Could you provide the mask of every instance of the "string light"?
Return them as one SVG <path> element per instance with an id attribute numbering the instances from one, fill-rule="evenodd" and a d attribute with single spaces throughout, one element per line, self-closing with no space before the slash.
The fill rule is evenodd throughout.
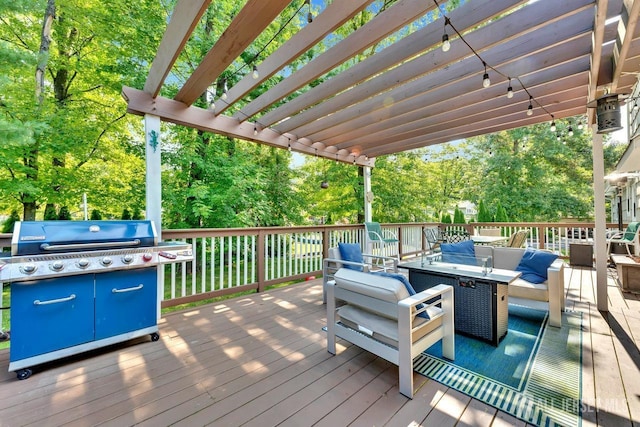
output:
<path id="1" fill-rule="evenodd" d="M 446 31 L 446 26 L 447 26 L 449 22 L 449 18 L 445 16 L 444 31 L 442 38 L 442 51 L 447 53 L 450 49 L 451 45 L 449 39 L 449 37 Z"/>
<path id="2" fill-rule="evenodd" d="M 291 151 L 292 149 L 291 145 L 290 138 L 288 138 L 288 148 L 287 146 L 288 151 Z"/>
<path id="3" fill-rule="evenodd" d="M 228 96 L 227 92 L 228 92 L 227 80 L 225 77 L 223 80 L 223 92 L 221 96 L 222 101 L 223 100 L 226 100 Z"/>
<path id="4" fill-rule="evenodd" d="M 571 125 L 570 124 L 567 130 L 569 138 L 570 136 L 571 138 L 574 134 L 573 129 Z"/>
<path id="5" fill-rule="evenodd" d="M 313 21 L 313 16 L 311 12 L 311 5 L 310 0 L 305 0 L 304 4 L 308 5 L 309 11 L 308 9 L 307 21 L 308 23 L 312 23 Z"/>
<path id="6" fill-rule="evenodd" d="M 483 77 L 483 82 L 482 84 L 484 88 L 488 88 L 491 84 L 491 82 L 489 76 L 487 72 L 487 65 L 483 60 L 483 63 L 485 70 Z"/>
<path id="7" fill-rule="evenodd" d="M 254 136 L 258 135 L 258 131 L 257 127 L 254 126 L 254 130 L 253 132 Z"/>
<path id="8" fill-rule="evenodd" d="M 556 125 L 555 121 L 553 117 L 553 114 L 552 116 L 552 120 L 550 128 L 551 132 L 555 132 L 557 128 Z"/>
<path id="9" fill-rule="evenodd" d="M 253 79 L 258 79 L 259 77 L 259 73 L 256 65 L 253 65 L 253 69 L 252 74 Z"/>
<path id="10" fill-rule="evenodd" d="M 513 89 L 511 85 L 511 77 L 501 72 L 497 69 L 487 64 L 473 47 L 466 41 L 461 33 L 455 27 L 448 16 L 446 16 L 446 12 L 440 5 L 437 0 L 433 0 L 434 3 L 440 11 L 445 19 L 445 35 L 446 33 L 446 25 L 450 26 L 462 42 L 465 43 L 472 52 L 482 63 L 485 68 L 485 71 L 483 77 L 483 87 L 489 87 L 491 83 L 486 69 L 488 68 L 503 77 L 509 79 L 509 86 L 507 92 L 507 98 L 513 98 Z M 543 110 L 546 114 L 550 116 L 553 122 L 554 117 L 544 106 L 534 99 L 532 95 L 519 77 L 514 77 L 529 97 L 529 105 L 527 111 L 527 115 L 529 116 L 533 115 L 533 103 L 534 103 Z M 443 34 L 443 44 L 442 46 L 444 52 L 445 50 L 445 38 Z"/>

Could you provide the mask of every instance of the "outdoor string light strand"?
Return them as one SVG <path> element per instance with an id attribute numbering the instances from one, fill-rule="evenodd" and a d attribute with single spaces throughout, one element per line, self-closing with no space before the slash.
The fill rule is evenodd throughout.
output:
<path id="1" fill-rule="evenodd" d="M 528 90 L 519 77 L 512 77 L 503 73 L 486 62 L 472 46 L 467 42 L 463 36 L 453 24 L 440 5 L 437 0 L 433 0 L 435 4 L 442 14 L 445 19 L 445 26 L 449 25 L 459 38 L 472 52 L 481 62 L 485 69 L 485 77 L 487 68 L 491 70 L 510 81 L 514 78 L 520 84 L 522 88 L 529 97 L 530 103 L 534 103 L 551 117 L 552 123 L 555 119 L 554 115 L 549 112 Z"/>

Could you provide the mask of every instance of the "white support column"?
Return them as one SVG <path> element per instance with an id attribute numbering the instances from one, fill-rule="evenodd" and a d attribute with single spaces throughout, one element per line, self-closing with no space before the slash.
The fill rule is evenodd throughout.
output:
<path id="1" fill-rule="evenodd" d="M 592 125 L 593 159 L 594 201 L 595 223 L 594 239 L 596 266 L 596 282 L 597 288 L 596 292 L 597 306 L 598 310 L 603 311 L 608 311 L 607 282 L 607 261 L 608 255 L 606 252 L 606 221 L 605 196 L 604 162 L 603 149 L 603 139 L 601 134 L 597 134 L 597 124 Z"/>
<path id="2" fill-rule="evenodd" d="M 157 116 L 146 114 L 144 120 L 146 148 L 146 219 L 152 220 L 155 225 L 159 240 L 162 240 L 161 231 L 161 152 L 160 127 L 160 118 Z"/>
<path id="3" fill-rule="evenodd" d="M 364 222 L 372 222 L 372 208 L 373 194 L 371 190 L 371 167 L 367 166 L 363 166 L 364 195 Z M 364 248 L 365 252 L 370 254 L 373 253 L 373 248 L 365 229 L 364 236 L 365 246 Z"/>
<path id="4" fill-rule="evenodd" d="M 154 222 L 159 241 L 162 240 L 161 187 L 161 159 L 160 118 L 157 116 L 146 114 L 144 120 L 145 135 L 146 179 L 146 219 L 151 220 Z M 157 320 L 159 321 L 161 317 L 161 302 L 163 297 L 164 287 L 164 266 L 158 263 L 157 270 Z"/>
<path id="5" fill-rule="evenodd" d="M 373 194 L 371 190 L 371 172 L 372 168 L 368 166 L 363 166 L 364 184 L 364 216 L 366 222 L 372 222 L 372 208 Z"/>

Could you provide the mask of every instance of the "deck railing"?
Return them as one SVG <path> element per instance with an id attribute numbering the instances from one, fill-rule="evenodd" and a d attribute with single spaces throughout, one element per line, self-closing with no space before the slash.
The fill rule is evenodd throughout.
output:
<path id="1" fill-rule="evenodd" d="M 399 223 L 395 224 L 382 224 L 382 228 L 398 236 L 399 243 L 381 248 L 374 245 L 367 245 L 363 225 L 342 225 L 223 229 L 166 229 L 162 231 L 163 240 L 187 241 L 192 244 L 194 257 L 192 262 L 164 265 L 164 290 L 161 306 L 165 308 L 226 295 L 244 292 L 261 292 L 268 286 L 321 276 L 322 259 L 327 256 L 329 248 L 336 246 L 340 242 L 360 243 L 364 253 L 374 252 L 390 256 L 398 255 L 402 259 L 425 253 L 427 246 L 423 232 L 424 228 L 456 228 L 472 234 L 481 234 L 480 230 L 486 228 L 500 228 L 500 234 L 506 237 L 519 230 L 528 230 L 525 246 L 553 251 L 563 257 L 568 257 L 571 245 L 578 243 L 588 244 L 592 242 L 594 223 L 475 223 L 460 225 L 432 223 Z M 10 245 L 11 234 L 1 234 L 0 246 L 6 247 Z M 607 227 L 616 228 L 614 223 Z"/>

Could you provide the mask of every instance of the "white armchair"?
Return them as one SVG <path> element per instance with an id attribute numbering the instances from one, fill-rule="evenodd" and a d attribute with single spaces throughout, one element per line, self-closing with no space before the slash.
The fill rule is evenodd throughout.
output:
<path id="1" fill-rule="evenodd" d="M 334 279 L 327 284 L 327 349 L 332 354 L 336 355 L 336 338 L 342 338 L 398 366 L 399 370 L 399 391 L 409 398 L 413 398 L 413 359 L 438 341 L 442 339 L 443 357 L 453 360 L 455 355 L 454 340 L 454 312 L 453 287 L 446 285 L 439 285 L 411 296 L 403 283 L 395 278 L 385 277 L 343 268 L 336 272 Z"/>
<path id="2" fill-rule="evenodd" d="M 396 257 L 368 254 L 362 254 L 363 262 L 356 262 L 343 260 L 338 247 L 333 247 L 328 249 L 328 258 L 323 259 L 323 303 L 327 302 L 326 290 L 328 281 L 332 280 L 335 272 L 347 265 L 354 267 L 366 272 L 383 270 L 382 271 L 398 272 L 398 260 Z"/>

